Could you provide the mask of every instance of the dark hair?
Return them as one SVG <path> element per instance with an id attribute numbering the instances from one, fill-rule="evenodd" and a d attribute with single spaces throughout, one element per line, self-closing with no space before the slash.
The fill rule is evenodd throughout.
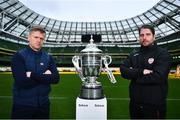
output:
<path id="1" fill-rule="evenodd" d="M 155 34 L 155 30 L 153 26 L 152 25 L 144 24 L 146 25 L 142 25 L 139 29 L 139 35 L 142 28 L 143 29 L 149 29 L 152 33 L 154 37 Z"/>
<path id="2" fill-rule="evenodd" d="M 29 34 L 30 34 L 35 31 L 39 31 L 39 32 L 47 34 L 46 33 L 46 32 L 43 27 L 39 26 L 34 26 L 30 29 Z"/>

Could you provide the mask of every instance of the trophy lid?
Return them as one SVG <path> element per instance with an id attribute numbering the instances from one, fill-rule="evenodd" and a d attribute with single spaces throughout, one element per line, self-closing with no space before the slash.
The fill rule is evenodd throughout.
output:
<path id="1" fill-rule="evenodd" d="M 86 53 L 90 52 L 97 53 L 101 53 L 103 51 L 99 49 L 98 49 L 96 45 L 97 44 L 92 43 L 95 41 L 92 39 L 92 34 L 91 36 L 90 42 L 91 43 L 87 44 L 86 48 L 81 51 L 81 53 Z"/>

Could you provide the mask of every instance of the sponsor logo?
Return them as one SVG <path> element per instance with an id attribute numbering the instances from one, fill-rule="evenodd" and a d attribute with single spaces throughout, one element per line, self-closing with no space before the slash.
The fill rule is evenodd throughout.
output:
<path id="1" fill-rule="evenodd" d="M 100 104 L 96 104 L 93 106 L 98 107 L 104 107 L 104 105 Z"/>
<path id="2" fill-rule="evenodd" d="M 78 104 L 79 107 L 88 107 L 88 105 L 86 104 Z"/>
<path id="3" fill-rule="evenodd" d="M 136 56 L 140 54 L 138 53 L 137 53 L 132 56 Z"/>
<path id="4" fill-rule="evenodd" d="M 152 64 L 154 62 L 154 58 L 149 58 L 148 61 L 149 64 Z"/>

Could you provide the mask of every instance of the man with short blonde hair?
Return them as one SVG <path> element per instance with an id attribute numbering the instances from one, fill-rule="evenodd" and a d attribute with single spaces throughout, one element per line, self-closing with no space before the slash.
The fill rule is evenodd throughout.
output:
<path id="1" fill-rule="evenodd" d="M 11 66 L 14 80 L 13 91 L 13 99 L 12 118 L 15 119 L 21 119 L 19 118 L 28 119 L 34 119 L 32 118 L 38 119 L 42 118 L 44 119 L 48 119 L 49 117 L 50 102 L 48 96 L 51 89 L 50 84 L 57 84 L 59 81 L 59 74 L 56 67 L 55 63 L 52 57 L 48 54 L 42 50 L 43 43 L 45 39 L 46 32 L 43 28 L 39 26 L 36 26 L 32 28 L 31 29 L 28 36 L 29 46 L 16 52 L 12 59 L 12 64 Z"/>

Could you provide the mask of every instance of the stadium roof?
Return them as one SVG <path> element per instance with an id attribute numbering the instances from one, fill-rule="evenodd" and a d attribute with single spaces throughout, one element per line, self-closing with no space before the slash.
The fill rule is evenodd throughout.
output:
<path id="1" fill-rule="evenodd" d="M 28 7 L 38 13 L 47 17 L 63 21 L 84 22 L 99 22 L 120 20 L 132 17 L 138 15 L 151 8 L 158 2 L 161 0 L 18 0 Z"/>
<path id="2" fill-rule="evenodd" d="M 81 41 L 81 36 L 87 34 L 100 34 L 102 37 L 102 42 L 97 45 L 102 46 L 112 46 L 116 45 L 120 47 L 131 46 L 136 46 L 139 44 L 138 39 L 138 29 L 141 25 L 146 24 L 151 24 L 155 27 L 156 31 L 156 37 L 160 44 L 164 44 L 170 42 L 179 41 L 180 39 L 178 36 L 177 39 L 163 39 L 166 37 L 173 34 L 180 34 L 180 0 L 162 0 L 160 1 L 150 9 L 139 15 L 135 16 L 131 18 L 121 20 L 104 22 L 79 22 L 61 21 L 46 17 L 37 13 L 30 9 L 18 0 L 0 0 L 0 14 L 1 12 L 0 19 L 1 20 L 0 29 L 1 33 L 4 33 L 16 37 L 21 38 L 21 42 L 17 41 L 14 39 L 10 39 L 10 41 L 16 42 L 24 44 L 27 44 L 27 34 L 30 27 L 36 25 L 40 25 L 44 27 L 47 32 L 46 40 L 45 45 L 51 47 L 77 46 L 85 46 Z"/>

